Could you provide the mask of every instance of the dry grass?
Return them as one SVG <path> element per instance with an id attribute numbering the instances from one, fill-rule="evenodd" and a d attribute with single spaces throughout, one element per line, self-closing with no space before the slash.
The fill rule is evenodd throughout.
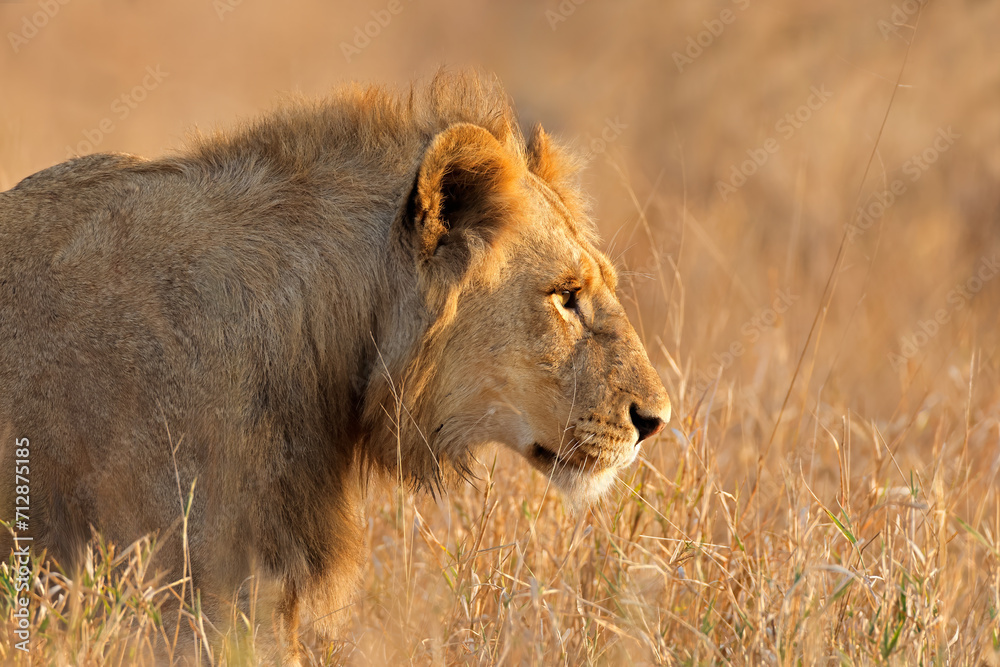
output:
<path id="1" fill-rule="evenodd" d="M 372 500 L 369 536 L 373 556 L 352 624 L 341 643 L 314 647 L 314 662 L 365 664 L 1000 664 L 1000 283 L 988 268 L 1000 251 L 1000 59 L 995 58 L 1000 6 L 987 2 L 931 3 L 884 39 L 878 21 L 892 19 L 893 2 L 729 3 L 669 7 L 648 1 L 609 3 L 589 0 L 551 31 L 544 8 L 532 3 L 471 3 L 463 10 L 415 2 L 350 65 L 338 47 L 367 16 L 309 4 L 276 20 L 272 9 L 244 2 L 219 25 L 209 3 L 143 7 L 113 2 L 93 11 L 70 4 L 22 54 L 0 56 L 21 96 L 0 110 L 0 186 L 59 160 L 143 69 L 108 65 L 112 74 L 74 97 L 71 71 L 48 74 L 65 49 L 94 67 L 120 55 L 143 64 L 162 61 L 170 76 L 100 148 L 158 153 L 194 122 L 209 125 L 258 108 L 278 90 L 299 87 L 314 93 L 341 78 L 409 79 L 415 66 L 471 61 L 499 72 L 525 115 L 597 152 L 586 177 L 609 248 L 624 274 L 622 297 L 668 387 L 676 411 L 671 430 L 644 448 L 644 457 L 600 506 L 573 516 L 542 477 L 504 451 L 483 463 L 479 481 L 442 499 L 393 497 Z M 171 595 L 185 596 L 185 633 L 199 618 L 189 592 L 140 583 L 150 544 L 139 544 L 116 570 L 110 548 L 97 549 L 92 568 L 77 582 L 42 575 L 35 586 L 34 664 L 130 664 L 159 632 L 157 607 Z M 672 57 L 727 7 L 737 18 L 680 73 Z M 771 136 L 779 148 L 725 199 L 716 185 Z M 812 85 L 833 94 L 786 138 L 775 124 L 807 102 Z M 250 663 L 265 657 L 245 631 L 216 663 Z M 216 87 L 202 65 L 229 49 L 241 54 Z M 913 163 L 949 126 L 957 136 L 924 170 Z M 905 187 L 881 216 L 857 216 L 898 180 Z M 170 35 L 143 30 L 149 20 L 166 27 L 188 21 L 185 52 Z M 0 25 L 17 24 L 27 8 L 0 4 Z M 0 643 L 3 661 L 28 664 L 8 643 L 10 620 Z M 626 126 L 602 146 L 590 143 L 610 121 Z"/>

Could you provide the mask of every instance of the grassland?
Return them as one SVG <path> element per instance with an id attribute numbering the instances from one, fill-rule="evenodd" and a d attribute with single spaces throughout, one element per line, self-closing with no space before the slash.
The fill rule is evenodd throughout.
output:
<path id="1" fill-rule="evenodd" d="M 392 492 L 371 502 L 371 564 L 343 641 L 310 649 L 316 664 L 1000 664 L 1000 250 L 1000 5 L 992 2 L 909 3 L 882 1 L 664 4 L 589 0 L 569 13 L 557 3 L 470 3 L 462 10 L 439 3 L 411 3 L 349 63 L 340 46 L 381 6 L 335 9 L 316 3 L 278 10 L 245 2 L 220 17 L 210 3 L 68 5 L 18 53 L 0 48 L 5 103 L 0 110 L 0 188 L 65 157 L 149 64 L 171 73 L 97 148 L 154 154 L 177 145 L 185 127 L 217 124 L 267 105 L 277 91 L 298 88 L 315 95 L 344 78 L 406 81 L 444 62 L 481 65 L 500 74 L 527 122 L 539 120 L 592 155 L 583 181 L 596 200 L 595 216 L 623 277 L 621 295 L 669 391 L 676 417 L 602 504 L 574 515 L 542 477 L 505 451 L 483 461 L 478 481 L 438 500 Z M 43 575 L 35 588 L 32 664 L 128 664 L 147 653 L 159 626 L 158 606 L 172 594 L 188 599 L 185 630 L 210 636 L 187 589 L 146 584 L 149 543 L 95 549 L 94 565 L 76 582 Z M 234 639 L 215 664 L 244 664 L 263 658 L 252 635 Z M 0 5 L 0 27 L 16 30 L 31 3 Z M 5 606 L 0 660 L 30 663 L 7 643 L 13 623 Z"/>

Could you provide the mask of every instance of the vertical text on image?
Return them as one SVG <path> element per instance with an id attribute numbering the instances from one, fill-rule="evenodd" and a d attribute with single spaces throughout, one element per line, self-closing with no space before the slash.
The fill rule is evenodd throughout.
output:
<path id="1" fill-rule="evenodd" d="M 13 602 L 14 609 L 13 616 L 14 624 L 13 631 L 17 641 L 13 643 L 17 649 L 28 652 L 30 642 L 30 622 L 28 606 L 29 602 L 28 593 L 32 574 L 31 555 L 31 536 L 22 534 L 29 531 L 30 499 L 30 442 L 28 438 L 21 438 L 15 440 L 15 468 L 14 472 L 15 496 L 14 538 L 15 544 L 13 557 L 15 590 Z"/>

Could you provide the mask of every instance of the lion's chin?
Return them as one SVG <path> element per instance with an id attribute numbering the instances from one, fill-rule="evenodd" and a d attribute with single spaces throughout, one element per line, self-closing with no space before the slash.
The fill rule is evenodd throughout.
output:
<path id="1" fill-rule="evenodd" d="M 578 455 L 571 458 L 566 458 L 539 444 L 535 443 L 522 454 L 536 469 L 545 474 L 562 493 L 570 506 L 575 510 L 584 510 L 602 498 L 615 482 L 618 471 L 634 459 L 634 453 L 630 459 L 603 466 L 597 458 Z"/>
<path id="2" fill-rule="evenodd" d="M 617 470 L 610 468 L 594 472 L 587 472 L 575 470 L 560 470 L 547 473 L 552 482 L 558 487 L 574 511 L 581 511 L 586 509 L 602 498 L 612 486 L 616 478 Z"/>

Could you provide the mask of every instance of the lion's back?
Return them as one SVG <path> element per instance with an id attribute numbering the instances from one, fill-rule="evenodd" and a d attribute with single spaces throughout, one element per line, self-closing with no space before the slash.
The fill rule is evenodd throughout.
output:
<path id="1" fill-rule="evenodd" d="M 226 163 L 190 155 L 151 161 L 125 155 L 96 155 L 75 159 L 34 174 L 0 196 L 0 435 L 32 439 L 32 487 L 39 500 L 35 525 L 49 533 L 48 547 L 63 557 L 74 547 L 53 543 L 63 536 L 85 537 L 92 522 L 112 541 L 124 542 L 170 525 L 176 514 L 175 457 L 184 488 L 199 476 L 199 503 L 211 507 L 213 494 L 235 493 L 255 470 L 270 469 L 283 454 L 270 427 L 272 406 L 295 403 L 310 384 L 292 374 L 316 377 L 309 350 L 364 343 L 366 339 L 340 330 L 330 334 L 304 329 L 303 324 L 330 321 L 329 315 L 307 312 L 312 286 L 325 284 L 329 303 L 342 314 L 364 309 L 363 290 L 352 289 L 364 274 L 341 247 L 373 228 L 330 219 L 316 223 L 320 205 L 314 195 L 251 154 L 234 154 Z M 12 469 L 12 439 L 0 441 L 0 465 Z M 345 276 L 321 276 L 320 256 L 345 270 Z M 354 367 L 333 370 L 334 383 L 360 372 Z M 333 391 L 346 397 L 352 386 L 341 381 Z M 13 506 L 3 487 L 0 506 Z M 348 195 L 344 199 L 368 202 L 371 198 Z M 340 321 L 361 322 L 363 318 L 346 316 Z"/>
<path id="2" fill-rule="evenodd" d="M 141 173 L 145 160 L 125 155 L 94 155 L 72 160 L 31 175 L 0 196 L 0 427 L 0 463 L 11 470 L 15 439 L 30 440 L 32 493 L 35 499 L 31 524 L 38 542 L 66 559 L 88 533 L 85 517 L 102 516 L 97 507 L 132 506 L 141 488 L 148 494 L 151 478 L 169 469 L 169 450 L 157 432 L 156 413 L 169 414 L 180 396 L 174 389 L 183 382 L 183 354 L 167 297 L 171 276 L 162 257 L 169 254 L 168 234 L 155 232 L 159 217 L 177 197 L 165 192 L 163 173 Z M 161 522 L 153 502 L 137 506 L 133 517 L 106 528 L 113 536 L 139 534 Z M 14 500 L 3 495 L 0 501 L 7 508 Z"/>

